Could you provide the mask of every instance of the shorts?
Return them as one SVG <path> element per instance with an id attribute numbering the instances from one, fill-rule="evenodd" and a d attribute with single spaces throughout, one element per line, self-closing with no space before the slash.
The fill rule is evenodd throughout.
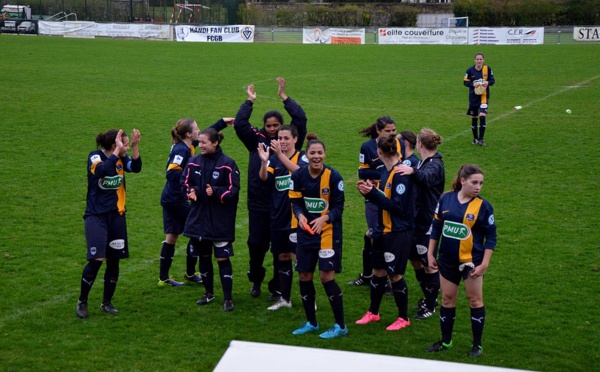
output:
<path id="1" fill-rule="evenodd" d="M 318 262 L 319 271 L 333 271 L 336 273 L 341 273 L 342 269 L 342 252 L 341 248 L 334 248 L 332 249 L 306 249 L 298 248 L 296 254 L 296 266 L 295 270 L 298 272 L 314 272 Z"/>
<path id="2" fill-rule="evenodd" d="M 233 246 L 232 242 L 218 242 L 210 240 L 202 239 L 192 239 L 191 244 L 194 248 L 194 252 L 198 254 L 198 256 L 210 256 L 214 253 L 214 258 L 228 258 L 234 255 Z"/>
<path id="3" fill-rule="evenodd" d="M 180 235 L 183 233 L 188 214 L 189 214 L 190 206 L 188 203 L 180 203 L 182 204 L 163 206 L 163 218 L 164 234 L 173 234 Z"/>
<path id="4" fill-rule="evenodd" d="M 378 224 L 378 210 L 379 210 L 377 205 L 367 200 L 365 202 L 365 215 L 370 236 L 372 236 L 373 231 L 377 228 Z"/>
<path id="5" fill-rule="evenodd" d="M 471 270 L 479 264 L 472 264 L 474 263 L 465 264 L 458 263 L 452 264 L 445 263 L 442 259 L 437 261 L 440 275 L 449 281 L 459 286 L 461 280 L 467 279 Z M 474 267 L 469 266 L 470 264 Z"/>
<path id="6" fill-rule="evenodd" d="M 413 243 L 410 252 L 409 259 L 412 261 L 420 261 L 424 266 L 428 267 L 428 261 L 427 257 L 430 235 L 413 235 Z"/>
<path id="7" fill-rule="evenodd" d="M 277 255 L 287 253 L 296 253 L 297 240 L 297 236 L 296 229 L 289 229 L 285 230 L 271 230 L 271 250 L 272 254 Z"/>
<path id="8" fill-rule="evenodd" d="M 388 275 L 404 275 L 407 265 L 409 255 L 413 241 L 412 238 L 413 230 L 406 230 L 406 231 L 386 233 L 374 239 L 372 254 L 371 253 L 373 268 L 378 269 L 385 269 Z"/>
<path id="9" fill-rule="evenodd" d="M 121 215 L 116 211 L 96 215 L 90 215 L 84 216 L 84 225 L 87 248 L 87 260 L 92 260 L 101 258 L 110 259 L 123 259 L 129 257 L 126 221 L 125 214 Z"/>
<path id="10" fill-rule="evenodd" d="M 481 104 L 477 106 L 469 106 L 469 108 L 466 114 L 472 117 L 477 117 L 481 114 L 483 114 L 487 115 L 488 111 L 488 104 Z"/>

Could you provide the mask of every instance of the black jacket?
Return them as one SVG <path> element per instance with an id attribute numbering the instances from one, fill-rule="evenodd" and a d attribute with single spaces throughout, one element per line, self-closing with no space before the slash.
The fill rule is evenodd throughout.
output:
<path id="1" fill-rule="evenodd" d="M 235 224 L 237 208 L 239 198 L 240 180 L 239 170 L 235 161 L 223 153 L 220 146 L 215 153 L 204 155 L 200 154 L 190 158 L 182 174 L 181 182 L 188 194 L 194 188 L 198 201 L 191 201 L 191 206 L 184 231 L 184 236 L 215 241 L 224 241 L 233 242 L 235 238 Z M 212 197 L 206 194 L 207 185 L 211 186 L 213 193 Z"/>

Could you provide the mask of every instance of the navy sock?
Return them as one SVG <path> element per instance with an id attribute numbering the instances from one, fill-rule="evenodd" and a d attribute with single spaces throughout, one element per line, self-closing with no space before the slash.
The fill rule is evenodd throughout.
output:
<path id="1" fill-rule="evenodd" d="M 471 322 L 473 337 L 473 346 L 482 346 L 482 336 L 484 327 L 485 319 L 485 307 L 483 306 L 479 308 L 470 308 L 471 316 Z"/>
<path id="2" fill-rule="evenodd" d="M 232 300 L 233 273 L 231 261 L 228 259 L 221 261 L 217 261 L 219 267 L 219 271 L 222 288 L 224 295 L 224 300 Z"/>
<path id="3" fill-rule="evenodd" d="M 477 124 L 478 118 L 472 118 L 471 121 L 471 127 L 473 135 L 473 138 L 477 140 L 479 137 L 478 138 L 477 128 Z"/>
<path id="4" fill-rule="evenodd" d="M 362 251 L 362 258 L 363 268 L 362 275 L 369 278 L 372 274 L 372 261 L 371 257 L 372 247 L 372 242 L 370 237 L 365 234 L 363 237 L 364 241 L 364 245 Z"/>
<path id="5" fill-rule="evenodd" d="M 281 296 L 287 301 L 290 301 L 293 276 L 293 267 L 291 259 L 286 261 L 279 261 L 279 275 Z"/>
<path id="6" fill-rule="evenodd" d="M 440 325 L 442 336 L 442 342 L 449 345 L 452 341 L 452 335 L 456 314 L 456 308 L 447 308 L 442 306 L 440 310 Z"/>
<path id="7" fill-rule="evenodd" d="M 187 246 L 186 251 L 186 273 L 189 278 L 194 275 L 196 271 L 196 266 L 198 262 L 198 256 L 199 252 L 196 251 L 198 245 L 190 239 Z"/>
<path id="8" fill-rule="evenodd" d="M 392 284 L 393 293 L 395 301 L 398 308 L 398 316 L 403 319 L 408 321 L 408 288 L 405 281 L 404 276 L 398 281 Z"/>
<path id="9" fill-rule="evenodd" d="M 485 116 L 481 116 L 479 119 L 480 124 L 479 129 L 479 140 L 483 140 L 486 129 L 486 118 Z"/>
<path id="10" fill-rule="evenodd" d="M 435 303 L 439 294 L 440 288 L 439 271 L 434 273 L 426 273 L 425 287 L 424 294 L 425 292 L 425 304 L 429 310 L 433 310 L 435 307 Z"/>
<path id="11" fill-rule="evenodd" d="M 214 272 L 212 260 L 212 256 L 200 256 L 199 258 L 200 272 L 207 295 L 208 294 L 214 294 Z"/>
<path id="12" fill-rule="evenodd" d="M 335 321 L 343 330 L 345 327 L 343 304 L 343 297 L 342 292 L 339 286 L 334 280 L 323 283 L 322 284 L 327 295 L 331 306 L 333 311 Z"/>
<path id="13" fill-rule="evenodd" d="M 313 281 L 300 281 L 299 284 L 301 297 L 307 320 L 309 322 L 314 326 L 318 325 L 317 324 L 315 306 L 315 294 L 316 292 Z"/>
<path id="14" fill-rule="evenodd" d="M 115 292 L 119 276 L 119 267 L 120 259 L 110 259 L 106 261 L 106 268 L 104 278 L 104 286 L 103 303 L 111 302 Z"/>
<path id="15" fill-rule="evenodd" d="M 168 242 L 163 242 L 163 243 L 160 255 L 160 270 L 159 279 L 164 280 L 169 279 L 169 272 L 172 262 L 173 257 L 175 252 L 175 245 L 167 243 Z"/>
<path id="16" fill-rule="evenodd" d="M 94 282 L 101 267 L 103 261 L 95 260 L 89 260 L 82 273 L 81 290 L 79 300 L 83 302 L 87 302 L 89 293 L 90 292 Z"/>
<path id="17" fill-rule="evenodd" d="M 419 269 L 414 269 L 416 278 L 422 290 L 425 297 L 426 297 L 426 274 L 425 269 L 426 268 L 422 267 Z"/>
<path id="18" fill-rule="evenodd" d="M 379 314 L 380 305 L 382 301 L 383 297 L 385 293 L 385 287 L 387 283 L 387 276 L 380 277 L 373 275 L 371 278 L 370 303 L 370 307 L 369 311 L 375 315 Z"/>

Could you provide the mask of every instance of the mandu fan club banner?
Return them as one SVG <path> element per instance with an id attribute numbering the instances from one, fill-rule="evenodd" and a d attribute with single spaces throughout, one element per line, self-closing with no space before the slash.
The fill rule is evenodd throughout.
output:
<path id="1" fill-rule="evenodd" d="M 246 43 L 252 43 L 254 40 L 255 30 L 254 26 L 248 25 L 209 26 L 196 26 L 182 25 L 180 26 L 175 26 L 175 37 L 177 42 L 223 42 Z"/>
<path id="2" fill-rule="evenodd" d="M 468 38 L 468 28 L 378 28 L 378 44 L 467 44 Z"/>
<path id="3" fill-rule="evenodd" d="M 544 38 L 544 27 L 534 27 L 530 28 L 469 28 L 469 44 L 477 45 L 482 44 L 509 45 L 539 45 L 543 44 Z"/>
<path id="4" fill-rule="evenodd" d="M 330 28 L 326 29 L 316 28 L 303 28 L 303 44 L 365 44 L 365 29 L 352 29 Z"/>

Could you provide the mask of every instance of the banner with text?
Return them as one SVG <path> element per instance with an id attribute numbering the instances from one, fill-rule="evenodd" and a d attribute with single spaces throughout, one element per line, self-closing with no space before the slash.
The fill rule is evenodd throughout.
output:
<path id="1" fill-rule="evenodd" d="M 182 25 L 180 26 L 175 26 L 175 31 L 176 41 L 181 42 L 233 42 L 242 43 L 253 42 L 255 31 L 254 26 L 246 25 L 212 26 L 194 26 Z"/>
<path id="2" fill-rule="evenodd" d="M 541 45 L 544 41 L 544 27 L 534 27 L 532 28 L 469 28 L 469 44 L 477 45 L 482 44 L 509 45 Z"/>
<path id="3" fill-rule="evenodd" d="M 574 27 L 573 36 L 574 40 L 579 41 L 596 41 L 596 42 L 600 41 L 600 27 Z"/>
<path id="4" fill-rule="evenodd" d="M 365 44 L 365 29 L 352 29 L 330 28 L 326 29 L 314 28 L 303 28 L 303 44 Z"/>
<path id="5" fill-rule="evenodd" d="M 378 44 L 464 44 L 466 45 L 468 41 L 468 28 L 378 28 Z"/>
<path id="6" fill-rule="evenodd" d="M 158 39 L 170 40 L 170 25 L 145 24 L 136 24 L 132 23 L 124 24 L 102 24 L 93 22 L 79 21 L 51 22 L 43 21 L 39 21 L 39 34 L 46 35 L 89 38 L 100 37 L 125 38 Z"/>

